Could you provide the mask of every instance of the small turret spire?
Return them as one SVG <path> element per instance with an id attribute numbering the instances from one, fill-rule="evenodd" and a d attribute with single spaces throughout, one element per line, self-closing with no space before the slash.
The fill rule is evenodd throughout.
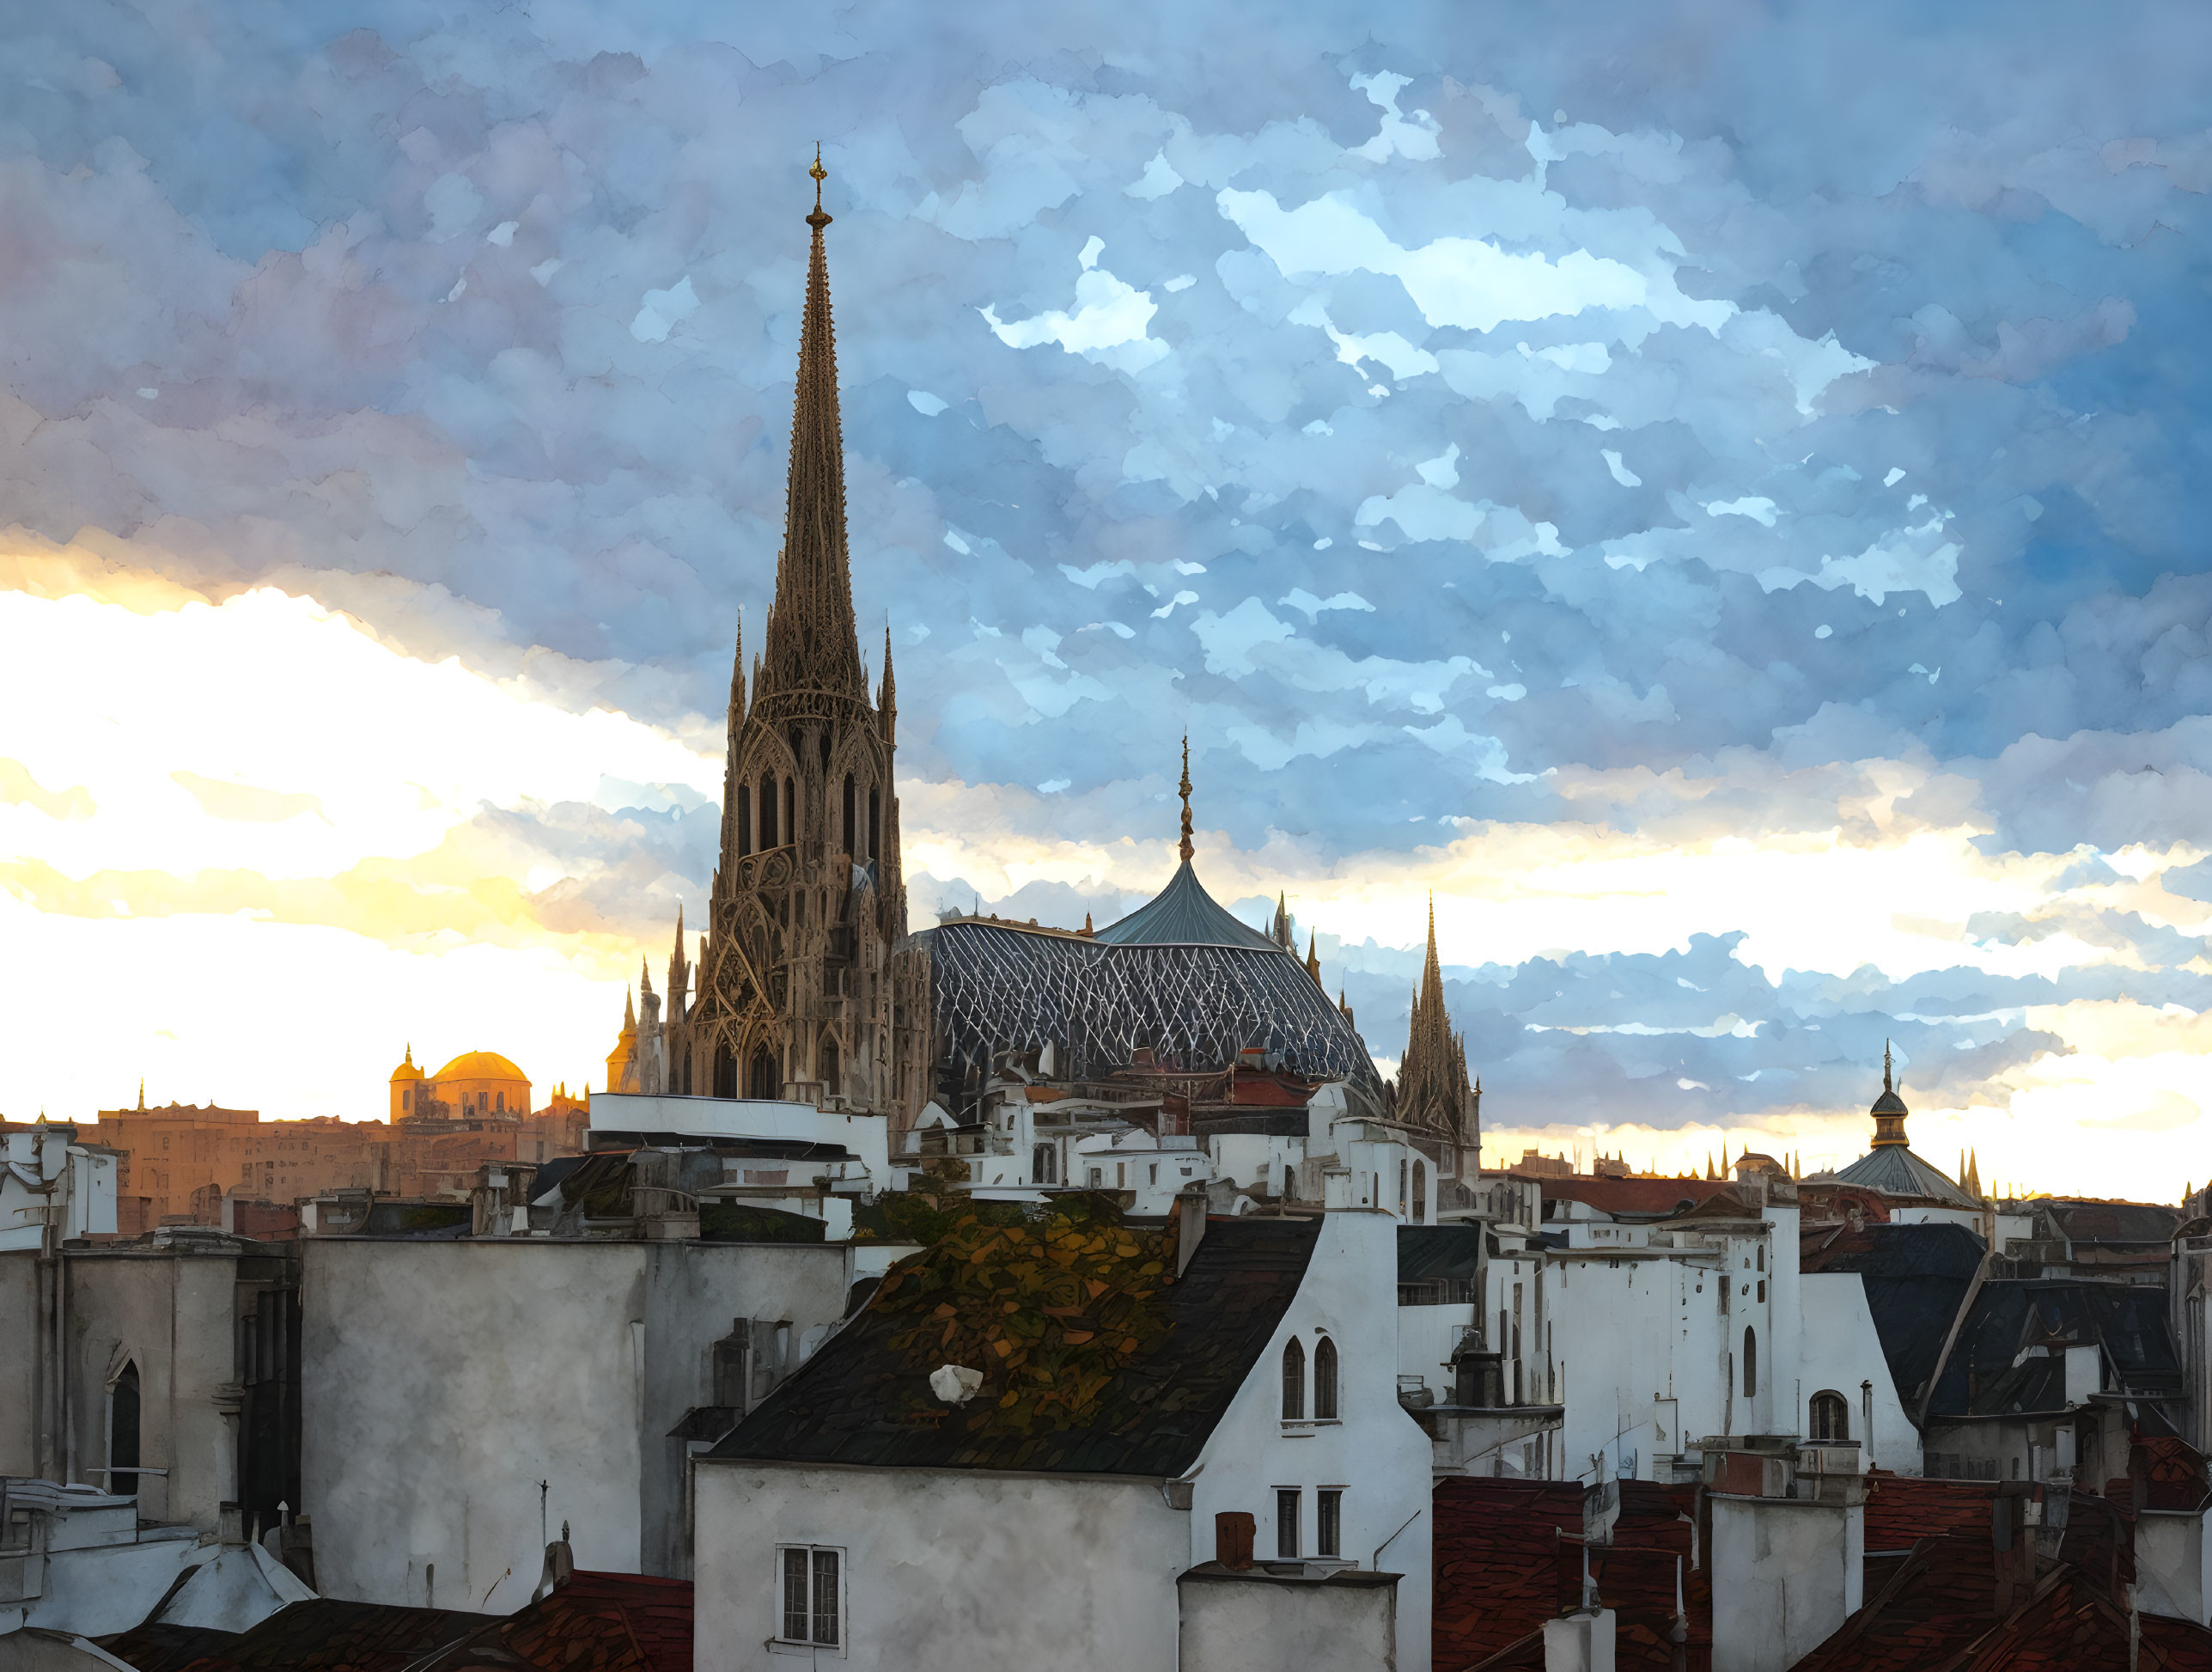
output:
<path id="1" fill-rule="evenodd" d="M 143 1111 L 146 1107 L 144 1101 L 144 1083 L 142 1076 L 138 1087 L 137 1107 L 138 1111 Z"/>
<path id="2" fill-rule="evenodd" d="M 1181 802 L 1181 816 L 1179 852 L 1181 861 L 1188 864 L 1194 854 L 1192 816 L 1191 800 L 1192 786 L 1189 772 L 1189 751 L 1187 731 L 1183 739 L 1182 770 L 1179 789 Z"/>

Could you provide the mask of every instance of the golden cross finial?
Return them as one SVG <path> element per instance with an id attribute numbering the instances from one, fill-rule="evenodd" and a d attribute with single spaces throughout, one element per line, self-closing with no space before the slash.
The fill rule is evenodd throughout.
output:
<path id="1" fill-rule="evenodd" d="M 1182 803 L 1180 838 L 1179 850 L 1180 859 L 1187 863 L 1193 857 L 1192 818 L 1191 805 L 1191 784 L 1189 773 L 1189 756 L 1187 731 L 1183 739 L 1182 772 L 1179 790 Z"/>
<path id="2" fill-rule="evenodd" d="M 820 208 L 821 183 L 826 177 L 826 171 L 821 163 L 820 147 L 818 141 L 816 156 L 807 173 L 816 184 L 816 210 Z"/>

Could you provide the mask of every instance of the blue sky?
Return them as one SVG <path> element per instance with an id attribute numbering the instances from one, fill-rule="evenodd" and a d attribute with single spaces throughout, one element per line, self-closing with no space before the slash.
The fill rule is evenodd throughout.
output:
<path id="1" fill-rule="evenodd" d="M 613 992 L 711 870 L 715 741 L 738 619 L 761 619 L 777 535 L 814 143 L 825 156 L 859 614 L 896 645 L 915 915 L 974 899 L 1051 921 L 1113 915 L 1165 877 L 1178 738 L 1190 731 L 1207 878 L 1249 916 L 1283 888 L 1383 1059 L 1398 1052 L 1427 892 L 1500 1132 L 1698 1158 L 1725 1137 L 1841 1159 L 1857 1151 L 1885 1036 L 1897 1037 L 1930 1155 L 2053 1185 L 2090 1140 L 2099 1187 L 2170 1197 L 2203 1149 L 2207 850 L 2206 191 L 2212 184 L 2205 15 L 2191 7 L 1015 8 L 530 7 L 60 8 L 7 41 L 0 127 L 0 601 L 27 655 L 0 741 L 0 900 L 43 970 L 15 997 L 65 1040 L 100 971 L 286 967 L 349 995 L 350 1022 L 282 995 L 280 1051 L 219 1006 L 179 1024 L 175 979 L 153 979 L 98 1030 L 122 1067 L 71 1051 L 0 1086 L 0 1107 L 111 1103 L 138 1071 L 281 1113 L 368 1113 L 402 1038 L 452 1027 L 572 1082 L 600 1054 Z"/>

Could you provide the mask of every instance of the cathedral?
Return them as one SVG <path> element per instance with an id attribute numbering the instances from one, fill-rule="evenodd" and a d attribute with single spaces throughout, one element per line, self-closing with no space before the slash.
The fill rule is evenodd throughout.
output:
<path id="1" fill-rule="evenodd" d="M 881 684 L 872 694 L 858 642 L 850 583 L 834 345 L 819 162 L 789 465 L 786 528 L 764 641 L 747 680 L 740 633 L 731 680 L 719 860 L 696 966 L 687 965 L 680 912 L 663 996 L 645 978 L 610 1071 L 610 1085 L 645 1093 L 789 1099 L 895 1117 L 920 1107 L 928 1039 L 925 965 L 909 949 L 893 773 L 895 692 L 887 632 Z"/>
<path id="2" fill-rule="evenodd" d="M 1145 1072 L 1216 1078 L 1255 1059 L 1309 1081 L 1338 1081 L 1362 1113 L 1409 1126 L 1451 1173 L 1472 1175 L 1477 1120 L 1463 1043 L 1447 1018 L 1431 917 L 1428 961 L 1396 1090 L 1381 1081 L 1347 1005 L 1325 995 L 1313 946 L 1298 956 L 1284 900 L 1268 929 L 1246 925 L 1210 896 L 1194 870 L 1188 748 L 1185 746 L 1179 866 L 1157 897 L 1109 926 L 1064 931 L 976 915 L 908 935 L 893 772 L 897 712 L 888 632 L 880 686 L 871 693 L 857 637 L 847 545 L 839 412 L 819 162 L 789 465 L 786 524 L 764 646 L 747 676 L 740 633 L 729 699 L 719 860 L 695 964 L 688 961 L 680 911 L 662 993 L 644 971 L 607 1064 L 610 1090 L 788 1100 L 885 1116 L 902 1132 L 932 1100 L 955 1110 L 971 1098 L 1001 1052 L 1033 1053 L 1061 1080 L 1101 1079 L 1140 1065 Z"/>

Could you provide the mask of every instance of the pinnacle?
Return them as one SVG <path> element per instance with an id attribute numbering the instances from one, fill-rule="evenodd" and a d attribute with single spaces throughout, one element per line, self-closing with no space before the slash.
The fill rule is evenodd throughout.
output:
<path id="1" fill-rule="evenodd" d="M 812 235 L 789 450 L 785 537 L 778 561 L 775 601 L 767 627 L 768 648 L 764 678 L 756 681 L 756 703 L 765 684 L 771 693 L 807 691 L 867 699 L 851 595 L 833 326 L 823 236 L 831 218 L 818 207 L 808 217 Z"/>

